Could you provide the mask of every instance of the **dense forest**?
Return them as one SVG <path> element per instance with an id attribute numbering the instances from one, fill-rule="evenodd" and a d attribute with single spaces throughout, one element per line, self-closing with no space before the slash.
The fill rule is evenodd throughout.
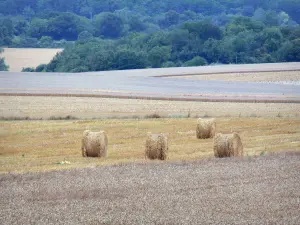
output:
<path id="1" fill-rule="evenodd" d="M 25 71 L 76 72 L 124 69 L 195 66 L 210 64 L 283 62 L 300 61 L 300 0 L 163 0 L 19 0 L 0 0 L 0 46 L 17 47 L 58 48 L 65 48 L 63 52 L 59 54 L 47 65 L 41 65 L 36 68 L 26 68 Z M 0 59 L 0 68 L 6 68 L 3 59 Z"/>

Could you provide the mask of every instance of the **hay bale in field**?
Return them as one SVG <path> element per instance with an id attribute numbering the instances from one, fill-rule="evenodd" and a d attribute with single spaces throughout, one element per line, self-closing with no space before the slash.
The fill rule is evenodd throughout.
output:
<path id="1" fill-rule="evenodd" d="M 236 132 L 229 134 L 223 134 L 219 133 L 215 135 L 214 140 L 214 153 L 215 157 L 230 157 L 243 156 L 243 145 L 240 137 Z"/>
<path id="2" fill-rule="evenodd" d="M 147 136 L 146 143 L 145 148 L 146 146 L 145 152 L 145 156 L 150 159 L 156 159 L 165 160 L 167 156 L 166 155 L 168 151 L 168 141 L 167 137 L 163 134 L 154 134 L 148 133 Z"/>
<path id="3" fill-rule="evenodd" d="M 202 139 L 213 138 L 215 134 L 216 128 L 216 122 L 214 118 L 210 119 L 205 119 L 199 118 L 197 121 L 196 132 L 196 136 L 198 139 Z"/>
<path id="4" fill-rule="evenodd" d="M 107 156 L 107 152 L 108 140 L 105 131 L 93 132 L 87 130 L 83 132 L 82 145 L 82 156 L 85 157 L 105 157 Z"/>

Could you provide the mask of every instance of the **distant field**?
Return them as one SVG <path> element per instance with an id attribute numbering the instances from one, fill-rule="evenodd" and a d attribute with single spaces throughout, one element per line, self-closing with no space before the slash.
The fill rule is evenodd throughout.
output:
<path id="1" fill-rule="evenodd" d="M 194 75 L 180 76 L 176 78 L 180 78 L 183 79 L 200 80 L 216 80 L 231 81 L 236 82 L 234 81 L 249 82 L 269 82 L 298 84 L 300 85 L 300 71 L 286 71 L 282 72 L 261 72 L 239 73 L 218 74 L 200 75 Z"/>
<path id="2" fill-rule="evenodd" d="M 262 154 L 266 152 L 289 151 L 300 151 L 300 104 L 292 103 L 199 102 L 134 99 L 126 99 L 114 98 L 114 94 L 126 94 L 130 97 L 137 95 L 146 98 L 152 94 L 159 97 L 183 97 L 190 98 L 194 96 L 207 97 L 230 96 L 254 99 L 262 98 L 269 100 L 273 98 L 284 99 L 290 97 L 290 99 L 299 98 L 299 89 L 297 85 L 288 85 L 260 84 L 254 83 L 241 85 L 233 82 L 195 81 L 153 77 L 157 75 L 192 74 L 219 71 L 247 71 L 251 69 L 256 73 L 261 69 L 270 70 L 272 66 L 278 71 L 292 69 L 299 70 L 300 64 L 295 64 L 254 65 L 222 66 L 198 68 L 180 68 L 143 70 L 118 71 L 77 74 L 42 73 L 37 75 L 29 73 L 0 73 L 0 79 L 1 83 L 0 88 L 1 93 L 8 96 L 0 96 L 1 139 L 0 148 L 1 172 L 17 171 L 17 172 L 54 170 L 102 165 L 108 165 L 126 162 L 140 162 L 144 160 L 143 156 L 145 136 L 148 131 L 168 133 L 170 138 L 170 148 L 169 161 L 197 159 L 212 157 L 212 140 L 196 140 L 195 135 L 195 117 L 217 117 L 218 131 L 223 132 L 238 131 L 241 135 L 244 143 L 246 155 Z M 109 137 L 109 157 L 105 159 L 86 159 L 81 157 L 80 148 L 80 141 L 82 133 L 85 129 L 97 130 L 102 129 L 107 130 Z M 75 121 L 13 121 L 20 119 L 56 119 L 69 117 L 76 117 Z M 79 93 L 78 97 L 46 96 L 50 94 L 74 93 Z M 44 96 L 12 96 L 19 90 L 24 90 L 23 94 L 44 94 Z M 298 79 L 296 73 L 289 71 L 284 71 L 287 77 Z M 154 114 L 164 117 L 164 119 L 144 119 Z M 72 165 L 59 165 L 55 163 L 67 159 Z M 101 98 L 101 94 L 108 91 L 112 98 Z M 100 95 L 96 97 L 81 97 L 80 94 L 87 94 Z M 279 82 L 286 76 L 279 75 Z"/>
<path id="3" fill-rule="evenodd" d="M 299 197 L 300 103 L 282 103 L 299 99 L 300 93 L 297 85 L 286 85 L 232 82 L 228 80 L 222 82 L 149 77 L 153 75 L 192 72 L 200 72 L 201 68 L 180 69 L 160 70 L 118 71 L 81 74 L 64 74 L 0 73 L 0 197 L 3 203 L 0 212 L 0 224 L 175 224 L 181 221 L 191 224 L 278 224 L 282 223 L 295 224 L 299 221 Z M 213 139 L 200 140 L 195 138 L 196 117 L 216 117 L 217 132 L 228 133 L 235 131 L 240 134 L 244 148 L 244 159 L 215 159 L 213 153 Z M 81 153 L 82 132 L 87 129 L 95 131 L 104 130 L 108 133 L 108 156 L 104 158 L 84 158 Z M 146 135 L 149 131 L 155 133 L 162 132 L 169 137 L 169 149 L 167 162 L 145 160 L 144 153 Z M 244 67 L 208 67 L 206 71 L 233 70 L 239 71 L 253 68 L 248 65 Z M 285 71 L 283 75 L 276 76 L 280 82 L 295 78 L 298 83 L 298 73 Z M 242 102 L 212 102 L 216 97 L 228 97 Z M 174 96 L 181 101 L 149 100 L 150 95 L 175 100 Z M 186 101 L 195 96 L 205 98 L 210 102 L 191 101 Z M 265 72 L 259 72 L 259 66 L 254 66 L 256 80 Z M 245 103 L 245 99 L 256 101 L 260 99 L 269 103 Z M 288 69 L 293 65 L 298 68 L 299 64 L 284 64 L 283 68 Z M 104 93 L 111 94 L 110 98 L 100 97 Z M 233 75 L 233 81 L 240 79 L 239 75 Z M 59 120 L 68 117 L 75 120 Z M 274 78 L 270 73 L 265 78 Z M 146 99 L 135 99 L 135 95 Z M 282 65 L 278 65 L 276 69 L 280 70 Z M 27 121 L 27 119 L 44 119 Z M 275 99 L 277 103 L 270 103 Z"/>
<path id="4" fill-rule="evenodd" d="M 4 48 L 4 52 L 1 54 L 5 59 L 6 64 L 9 65 L 9 71 L 12 72 L 21 72 L 23 68 L 28 67 L 36 67 L 41 64 L 48 64 L 57 53 L 62 51 L 62 49 L 52 49 L 32 48 Z"/>
<path id="5" fill-rule="evenodd" d="M 0 122 L 0 135 L 1 139 L 0 146 L 0 173 L 14 172 L 43 171 L 76 168 L 92 167 L 102 165 L 112 165 L 131 162 L 144 162 L 144 145 L 147 132 L 162 132 L 168 135 L 169 139 L 169 149 L 168 160 L 172 161 L 193 160 L 198 159 L 213 158 L 212 139 L 202 140 L 196 139 L 195 129 L 196 119 L 192 118 L 185 118 L 183 119 L 139 119 L 119 120 L 114 119 L 106 120 L 66 121 L 14 121 Z M 217 118 L 217 131 L 227 133 L 233 131 L 238 132 L 241 136 L 244 146 L 244 156 L 264 155 L 270 152 L 295 151 L 300 151 L 300 119 L 264 118 Z M 94 158 L 83 158 L 81 154 L 81 140 L 82 134 L 85 129 L 96 130 L 106 130 L 109 138 L 108 157 L 104 159 Z M 70 161 L 71 165 L 59 165 L 57 163 L 65 160 Z"/>
<path id="6" fill-rule="evenodd" d="M 79 119 L 120 118 L 125 117 L 129 118 L 136 117 L 144 117 L 155 113 L 163 117 L 252 117 L 272 117 L 295 118 L 300 118 L 300 104 L 286 103 L 247 103 L 225 102 L 198 102 L 176 101 L 147 100 L 137 99 L 98 98 L 86 97 L 72 97 L 14 96 L 0 96 L 0 118 L 21 118 L 28 117 L 32 119 L 48 119 L 51 117 L 60 117 L 73 116 Z"/>

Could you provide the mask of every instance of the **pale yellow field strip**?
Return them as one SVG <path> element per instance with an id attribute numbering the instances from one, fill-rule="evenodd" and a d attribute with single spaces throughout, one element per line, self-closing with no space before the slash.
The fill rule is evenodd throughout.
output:
<path id="1" fill-rule="evenodd" d="M 150 163 L 144 159 L 144 145 L 147 132 L 162 132 L 169 136 L 169 147 L 168 160 L 172 161 L 191 160 L 209 158 L 213 158 L 213 139 L 202 140 L 196 139 L 195 129 L 196 125 L 196 119 L 183 119 L 115 120 L 69 121 L 20 121 L 0 122 L 0 173 L 11 172 L 44 171 L 88 167 L 93 167 L 103 165 L 112 165 L 131 162 Z M 233 131 L 238 132 L 241 136 L 243 143 L 245 156 L 262 155 L 272 152 L 291 151 L 300 151 L 300 119 L 264 118 L 217 118 L 217 132 L 222 132 L 227 133 Z M 81 139 L 83 131 L 87 129 L 95 131 L 100 130 L 105 130 L 108 134 L 109 142 L 107 158 L 83 158 L 81 155 Z M 57 163 L 63 161 L 69 161 L 71 165 L 61 165 Z"/>
<path id="2" fill-rule="evenodd" d="M 34 68 L 41 64 L 48 64 L 53 58 L 57 53 L 62 51 L 62 49 L 53 49 L 33 48 L 4 48 L 4 52 L 0 56 L 5 58 L 5 61 L 8 66 L 9 64 L 9 71 L 12 72 L 21 72 L 23 68 L 30 67 L 34 67 Z"/>
<path id="3" fill-rule="evenodd" d="M 96 98 L 70 97 L 36 97 L 14 96 L 0 96 L 0 117 L 4 118 L 21 117 L 39 118 L 48 119 L 53 116 L 58 117 L 73 116 L 82 119 L 122 117 L 146 116 L 155 113 L 165 117 L 186 117 L 189 115 L 192 117 L 267 117 L 282 117 L 299 118 L 300 114 L 300 104 L 284 103 L 243 103 L 221 102 L 198 102 L 176 101 L 147 100 L 133 99 Z"/>
<path id="4" fill-rule="evenodd" d="M 232 81 L 237 82 L 235 81 L 248 82 L 271 82 L 293 84 L 299 84 L 300 86 L 300 71 L 287 71 L 283 72 L 263 72 L 241 73 L 235 73 L 221 74 L 199 75 L 185 76 L 181 76 L 175 77 L 180 79 L 202 80 L 215 80 Z"/>

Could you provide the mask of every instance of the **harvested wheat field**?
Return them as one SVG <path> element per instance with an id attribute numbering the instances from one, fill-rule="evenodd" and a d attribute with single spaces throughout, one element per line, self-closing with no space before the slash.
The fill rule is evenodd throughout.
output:
<path id="1" fill-rule="evenodd" d="M 300 131 L 298 74 L 300 64 L 284 64 L 211 66 L 203 68 L 180 68 L 73 74 L 62 74 L 0 73 L 0 200 L 0 224 L 299 224 L 300 181 Z M 214 158 L 213 139 L 196 139 L 196 129 L 197 117 L 216 118 L 216 132 L 227 134 L 235 132 L 241 137 L 244 157 L 220 159 Z M 263 71 L 284 72 L 285 77 L 270 76 L 260 82 L 293 82 L 289 85 L 285 84 L 253 83 L 244 82 L 210 81 L 162 78 L 152 76 L 195 75 L 211 73 L 255 73 L 257 78 Z M 82 157 L 82 135 L 85 130 L 97 131 L 104 130 L 108 137 L 108 155 L 104 158 Z M 167 161 L 145 159 L 145 144 L 148 132 L 165 134 L 168 138 Z"/>
<path id="2" fill-rule="evenodd" d="M 278 72 L 274 71 L 276 72 L 258 72 L 236 73 L 217 74 L 201 75 L 192 75 L 182 76 L 178 76 L 176 77 L 182 79 L 201 80 L 217 80 L 237 82 L 258 82 L 286 84 L 293 84 L 300 85 L 300 71 L 290 71 Z"/>
<path id="3" fill-rule="evenodd" d="M 9 64 L 9 71 L 12 72 L 21 72 L 23 68 L 30 67 L 34 67 L 34 68 L 41 64 L 48 64 L 57 53 L 62 51 L 62 49 L 53 49 L 33 48 L 4 48 L 4 52 L 0 55 L 5 58 L 5 61 L 8 66 Z"/>
<path id="4" fill-rule="evenodd" d="M 225 102 L 199 102 L 177 101 L 148 100 L 136 99 L 99 98 L 87 97 L 47 97 L 41 96 L 37 97 L 25 96 L 0 96 L 0 119 L 15 119 L 28 117 L 28 119 L 44 119 L 64 117 L 69 116 L 81 119 L 120 118 L 146 117 L 155 114 L 162 117 L 212 117 L 271 117 L 300 118 L 300 104 L 288 103 L 247 103 Z"/>
<path id="5" fill-rule="evenodd" d="M 150 99 L 163 100 L 212 101 L 230 102 L 295 103 L 300 103 L 299 75 L 297 75 L 300 70 L 300 63 L 280 63 L 276 64 L 232 65 L 179 68 L 148 69 L 117 71 L 110 71 L 79 73 L 14 73 L 4 72 L 0 73 L 0 95 L 11 96 L 27 95 L 36 96 L 42 96 L 103 97 Z M 263 76 L 268 73 L 266 80 L 275 78 L 281 82 L 253 82 L 243 81 L 229 82 L 216 77 L 215 80 L 180 79 L 175 78 L 188 75 L 203 76 L 213 77 L 217 73 L 221 76 L 224 74 L 232 75 L 234 79 L 239 76 L 234 74 L 241 74 L 241 77 L 247 77 L 249 73 L 258 73 L 257 77 Z M 278 77 L 276 74 L 281 73 Z M 289 82 L 288 86 L 285 82 Z"/>
<path id="6" fill-rule="evenodd" d="M 4 225 L 21 224 L 73 224 L 215 224 L 299 224 L 300 218 L 299 210 L 300 204 L 300 169 L 299 165 L 300 157 L 299 152 L 259 157 L 247 157 L 243 159 L 215 159 L 190 162 L 141 164 L 133 164 L 52 172 L 16 175 L 12 174 L 0 175 L 1 195 L 0 223 Z"/>
<path id="7" fill-rule="evenodd" d="M 1 131 L 0 156 L 0 173 L 15 172 L 21 173 L 31 171 L 36 172 L 76 168 L 93 167 L 103 165 L 113 165 L 122 163 L 143 162 L 145 161 L 144 151 L 147 132 L 158 133 L 163 133 L 168 136 L 168 161 L 194 160 L 214 157 L 213 146 L 213 139 L 208 139 L 200 140 L 196 138 L 196 119 L 192 118 L 174 119 L 167 118 L 165 119 L 122 119 L 59 121 L 4 121 L 0 122 Z M 300 119 L 270 118 L 216 118 L 217 132 L 226 133 L 237 132 L 241 137 L 243 143 L 245 156 L 264 155 L 270 152 L 295 151 L 300 151 Z M 84 130 L 89 130 L 94 131 L 105 130 L 108 137 L 108 149 L 109 155 L 105 158 L 88 158 L 82 157 L 81 146 L 82 134 Z M 65 161 L 72 163 L 70 164 L 61 164 Z"/>

